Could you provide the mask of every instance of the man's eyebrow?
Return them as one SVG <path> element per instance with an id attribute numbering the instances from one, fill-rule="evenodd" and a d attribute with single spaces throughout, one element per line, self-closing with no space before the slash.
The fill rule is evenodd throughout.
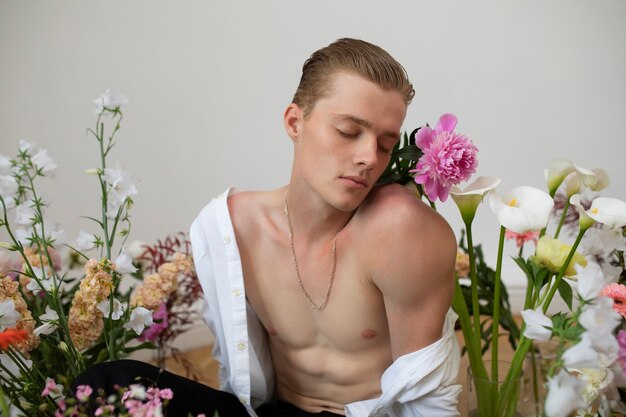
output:
<path id="1" fill-rule="evenodd" d="M 336 117 L 338 119 L 348 119 L 356 124 L 367 128 L 371 128 L 372 124 L 368 121 L 349 114 L 337 114 Z M 382 135 L 393 138 L 397 140 L 400 138 L 399 132 L 389 131 L 385 131 Z"/>

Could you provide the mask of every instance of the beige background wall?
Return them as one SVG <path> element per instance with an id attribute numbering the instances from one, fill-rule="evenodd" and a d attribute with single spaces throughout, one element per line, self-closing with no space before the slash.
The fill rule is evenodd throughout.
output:
<path id="1" fill-rule="evenodd" d="M 82 173 L 97 164 L 95 141 L 84 132 L 95 123 L 93 100 L 107 87 L 117 87 L 130 97 L 118 143 L 111 156 L 139 178 L 131 239 L 151 242 L 170 233 L 185 230 L 205 203 L 231 184 L 243 189 L 269 189 L 286 183 L 290 171 L 291 145 L 283 130 L 281 116 L 296 87 L 302 63 L 313 50 L 343 36 L 363 38 L 386 48 L 405 66 L 418 92 L 404 124 L 407 131 L 427 122 L 434 124 L 441 113 L 452 112 L 459 116 L 459 130 L 472 138 L 480 150 L 479 174 L 502 176 L 501 192 L 522 184 L 543 187 L 543 170 L 552 158 L 569 157 L 585 167 L 604 167 L 614 180 L 604 194 L 626 200 L 626 151 L 626 3 L 622 1 L 476 1 L 386 2 L 361 0 L 301 2 L 283 0 L 243 1 L 0 1 L 0 153 L 13 156 L 18 139 L 25 138 L 48 150 L 59 166 L 56 179 L 45 183 L 53 217 L 62 223 L 70 237 L 92 225 L 78 216 L 98 214 L 96 179 Z M 489 258 L 495 260 L 498 226 L 486 205 L 477 216 L 476 240 L 484 242 Z M 523 279 L 509 262 L 504 275 L 513 292 L 522 291 Z M 452 201 L 439 207 L 458 232 L 461 225 Z"/>

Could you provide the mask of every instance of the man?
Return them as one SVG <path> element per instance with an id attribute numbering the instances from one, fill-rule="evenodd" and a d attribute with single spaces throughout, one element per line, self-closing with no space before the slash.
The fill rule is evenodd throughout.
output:
<path id="1" fill-rule="evenodd" d="M 285 129 L 294 144 L 294 161 L 289 185 L 269 192 L 227 192 L 210 203 L 192 224 L 191 235 L 196 268 L 207 299 L 206 319 L 216 337 L 214 355 L 220 363 L 221 388 L 236 395 L 250 415 L 321 415 L 383 415 L 412 416 L 457 415 L 456 400 L 460 389 L 454 383 L 458 369 L 458 350 L 453 330 L 453 314 L 448 312 L 453 291 L 456 245 L 454 235 L 444 219 L 400 185 L 374 186 L 390 160 L 390 153 L 397 141 L 413 91 L 403 68 L 383 49 L 360 40 L 342 39 L 314 53 L 304 66 L 302 78 L 294 99 L 284 112 Z"/>
<path id="2" fill-rule="evenodd" d="M 360 40 L 342 39 L 314 53 L 305 64 L 300 85 L 284 116 L 285 129 L 294 144 L 294 161 L 289 185 L 270 192 L 235 192 L 231 189 L 209 203 L 195 219 L 190 232 L 196 270 L 206 298 L 204 317 L 215 336 L 213 355 L 220 364 L 220 392 L 140 362 L 124 361 L 96 365 L 76 380 L 74 386 L 86 384 L 112 391 L 116 384 L 126 386 L 140 376 L 160 387 L 174 389 L 174 398 L 168 406 L 168 415 L 180 417 L 202 413 L 209 417 L 217 410 L 221 417 L 254 416 L 264 417 L 299 416 L 457 416 L 459 352 L 454 331 L 454 314 L 449 311 L 453 288 L 456 242 L 446 220 L 400 185 L 374 186 L 386 167 L 414 93 L 403 68 L 383 49 Z"/>

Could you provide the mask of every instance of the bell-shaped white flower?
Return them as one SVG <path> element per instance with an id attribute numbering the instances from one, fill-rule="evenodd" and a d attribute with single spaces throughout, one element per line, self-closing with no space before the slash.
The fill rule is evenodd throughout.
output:
<path id="1" fill-rule="evenodd" d="M 602 289 L 608 283 L 600 266 L 594 262 L 588 262 L 586 266 L 584 267 L 579 264 L 575 264 L 574 267 L 576 269 L 577 283 L 577 291 L 581 298 L 584 300 L 590 301 L 599 296 Z"/>
<path id="2" fill-rule="evenodd" d="M 137 335 L 141 334 L 146 326 L 149 326 L 153 324 L 153 319 L 151 311 L 143 307 L 136 307 L 131 313 L 130 317 L 128 322 L 124 324 L 123 328 L 134 330 Z"/>
<path id="3" fill-rule="evenodd" d="M 111 320 L 119 320 L 124 313 L 125 309 L 121 302 L 117 299 L 113 297 L 113 310 L 111 314 Z M 101 302 L 96 307 L 103 313 L 104 317 L 108 317 L 111 311 L 110 306 L 110 298 Z"/>
<path id="4" fill-rule="evenodd" d="M 33 224 L 35 219 L 36 213 L 33 207 L 33 203 L 29 200 L 25 202 L 18 205 L 15 210 L 15 224 L 22 225 L 29 225 Z"/>
<path id="5" fill-rule="evenodd" d="M 118 165 L 116 168 L 106 168 L 103 177 L 105 181 L 109 184 L 110 188 L 108 195 L 107 206 L 107 216 L 111 219 L 115 218 L 120 207 L 126 202 L 127 198 L 138 193 L 137 189 L 133 183 L 134 179 L 129 173 Z"/>
<path id="6" fill-rule="evenodd" d="M 20 152 L 24 152 L 29 153 L 29 154 L 35 150 L 35 149 L 34 145 L 30 142 L 23 139 L 20 139 L 18 143 L 18 148 Z"/>
<path id="7" fill-rule="evenodd" d="M 0 175 L 0 196 L 5 200 L 9 198 L 14 198 L 15 194 L 17 191 L 19 186 L 16 180 L 13 176 L 9 175 Z"/>
<path id="8" fill-rule="evenodd" d="M 53 279 L 49 277 L 45 277 L 42 269 L 37 267 L 32 267 L 33 272 L 35 276 L 39 279 L 39 284 L 32 276 L 26 287 L 27 289 L 31 291 L 34 295 L 38 295 L 41 291 L 50 292 L 52 289 L 54 284 Z"/>
<path id="9" fill-rule="evenodd" d="M 17 321 L 21 318 L 21 314 L 15 308 L 15 304 L 13 300 L 9 299 L 0 301 L 0 332 L 6 328 L 12 328 L 16 326 Z"/>
<path id="10" fill-rule="evenodd" d="M 126 252 L 124 248 L 123 248 L 119 256 L 115 259 L 114 263 L 115 265 L 114 269 L 120 274 L 134 273 L 138 270 L 132 263 L 132 259 Z"/>
<path id="11" fill-rule="evenodd" d="M 455 202 L 461 213 L 461 215 L 466 224 L 470 224 L 474 218 L 478 205 L 482 202 L 485 195 L 497 187 L 501 181 L 499 177 L 481 176 L 463 189 L 453 185 L 450 189 L 450 195 Z"/>
<path id="12" fill-rule="evenodd" d="M 559 187 L 563 181 L 569 174 L 575 170 L 574 165 L 571 160 L 563 159 L 556 159 L 551 162 L 549 168 L 544 171 L 545 176 L 549 192 L 552 197 L 555 195 L 556 191 Z"/>
<path id="13" fill-rule="evenodd" d="M 126 96 L 122 94 L 116 89 L 107 88 L 100 96 L 93 101 L 97 106 L 95 113 L 98 114 L 102 113 L 106 109 L 111 111 L 115 111 L 118 108 L 126 104 L 130 100 Z"/>
<path id="14" fill-rule="evenodd" d="M 569 368 L 579 369 L 588 368 L 597 368 L 599 365 L 599 357 L 597 352 L 592 347 L 592 343 L 588 333 L 583 333 L 579 342 L 569 348 L 563 353 L 562 358 L 566 367 Z"/>
<path id="15" fill-rule="evenodd" d="M 499 223 L 507 229 L 517 233 L 524 233 L 543 229 L 547 223 L 554 204 L 553 199 L 545 192 L 536 188 L 528 186 L 522 186 L 513 189 L 506 193 L 501 198 L 493 191 L 489 196 L 490 207 L 497 219 Z"/>
<path id="16" fill-rule="evenodd" d="M 541 306 L 534 310 L 530 309 L 520 311 L 526 326 L 524 332 L 524 337 L 531 339 L 544 342 L 550 340 L 552 333 L 551 329 L 553 324 L 550 318 L 544 315 Z"/>
<path id="17" fill-rule="evenodd" d="M 606 297 L 599 297 L 594 300 L 594 303 L 583 306 L 583 310 L 579 317 L 579 323 L 589 332 L 596 335 L 605 335 L 610 336 L 615 328 L 621 323 L 621 316 L 613 310 L 613 299 Z"/>
<path id="18" fill-rule="evenodd" d="M 54 173 L 57 168 L 56 164 L 48 154 L 47 150 L 43 149 L 39 149 L 36 154 L 32 158 L 32 162 L 42 174 L 46 177 L 53 177 Z"/>
<path id="19" fill-rule="evenodd" d="M 93 234 L 88 233 L 81 229 L 72 246 L 79 251 L 87 251 L 92 250 L 95 246 L 95 238 Z"/>
<path id="20" fill-rule="evenodd" d="M 46 308 L 45 313 L 39 317 L 42 323 L 42 324 L 34 330 L 35 335 L 48 335 L 55 331 L 58 326 L 58 322 L 59 318 L 57 312 L 48 305 Z"/>
<path id="21" fill-rule="evenodd" d="M 626 202 L 615 198 L 601 197 L 596 198 L 592 201 L 591 206 L 587 211 L 580 202 L 581 197 L 580 194 L 575 194 L 570 199 L 570 203 L 577 207 L 580 215 L 579 223 L 582 230 L 588 228 L 595 222 L 599 222 L 613 228 L 618 228 L 626 226 Z"/>
<path id="22" fill-rule="evenodd" d="M 548 393 L 546 398 L 544 411 L 548 417 L 567 417 L 576 409 L 587 406 L 582 395 L 586 384 L 574 376 L 561 369 L 554 377 L 548 379 Z"/>

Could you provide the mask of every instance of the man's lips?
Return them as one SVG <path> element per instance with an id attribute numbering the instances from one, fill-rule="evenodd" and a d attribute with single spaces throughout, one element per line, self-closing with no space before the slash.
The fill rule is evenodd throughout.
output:
<path id="1" fill-rule="evenodd" d="M 350 186 L 354 188 L 367 188 L 368 185 L 367 180 L 362 177 L 358 176 L 342 176 L 341 179 Z"/>

